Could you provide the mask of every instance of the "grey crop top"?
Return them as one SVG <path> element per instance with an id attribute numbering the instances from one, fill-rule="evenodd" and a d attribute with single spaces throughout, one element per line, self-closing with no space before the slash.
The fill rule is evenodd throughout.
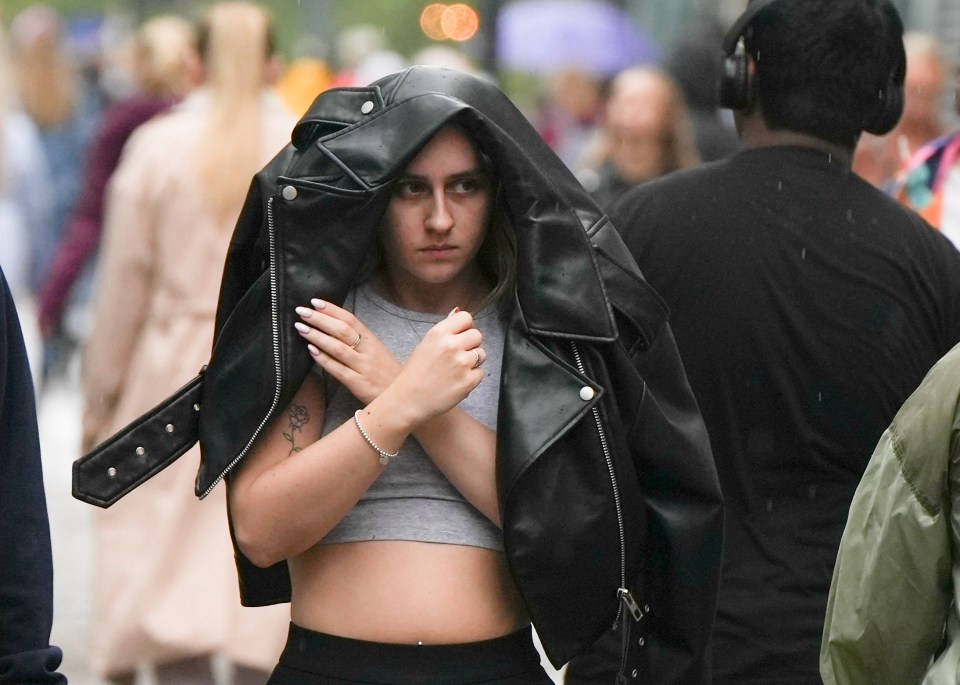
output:
<path id="1" fill-rule="evenodd" d="M 323 544 L 376 540 L 399 540 L 459 544 L 503 551 L 502 532 L 462 496 L 435 466 L 414 438 L 409 437 L 401 447 L 398 458 L 394 459 L 353 508 L 323 539 Z M 403 363 L 429 329 L 445 317 L 402 309 L 379 296 L 365 283 L 348 293 L 344 306 L 352 311 L 392 352 Z M 483 350 L 488 354 L 482 367 L 486 375 L 479 385 L 461 402 L 460 407 L 486 426 L 495 431 L 504 335 L 503 323 L 496 307 L 489 307 L 475 315 L 475 325 L 483 334 Z M 345 422 L 352 421 L 354 412 L 362 406 L 343 386 L 327 378 L 327 402 L 323 434 L 327 434 Z"/>

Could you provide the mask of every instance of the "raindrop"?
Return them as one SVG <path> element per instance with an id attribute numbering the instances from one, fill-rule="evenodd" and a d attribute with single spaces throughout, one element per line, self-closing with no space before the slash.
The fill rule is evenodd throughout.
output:
<path id="1" fill-rule="evenodd" d="M 782 191 L 782 180 L 781 180 L 779 181 L 778 182 L 778 191 Z"/>
<path id="2" fill-rule="evenodd" d="M 772 499 L 767 499 L 766 504 L 766 508 L 768 512 L 772 512 L 773 510 L 773 503 Z"/>
<path id="3" fill-rule="evenodd" d="M 822 402 L 822 392 L 818 392 L 818 401 Z"/>
<path id="4" fill-rule="evenodd" d="M 805 260 L 806 250 L 805 246 L 803 249 L 802 247 L 801 256 L 802 260 Z"/>
<path id="5" fill-rule="evenodd" d="M 853 222 L 852 209 L 848 209 L 847 214 L 847 219 L 849 222 Z"/>
<path id="6" fill-rule="evenodd" d="M 828 156 L 828 164 L 832 164 L 832 153 L 829 153 Z"/>

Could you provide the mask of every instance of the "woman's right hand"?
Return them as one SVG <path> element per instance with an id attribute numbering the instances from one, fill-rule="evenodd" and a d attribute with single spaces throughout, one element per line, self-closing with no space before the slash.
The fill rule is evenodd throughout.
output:
<path id="1" fill-rule="evenodd" d="M 309 352 L 317 365 L 326 373 L 340 383 L 363 404 L 370 404 L 397 376 L 403 368 L 387 347 L 350 311 L 326 301 L 315 299 L 311 302 L 312 308 L 298 306 L 296 310 L 301 319 L 295 326 L 307 343 Z"/>

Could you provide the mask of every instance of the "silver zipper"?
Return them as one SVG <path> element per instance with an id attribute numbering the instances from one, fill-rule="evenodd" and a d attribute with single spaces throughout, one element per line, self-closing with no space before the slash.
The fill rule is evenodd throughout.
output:
<path id="1" fill-rule="evenodd" d="M 645 614 L 644 609 L 641 608 L 632 595 L 629 589 L 622 587 L 618 591 L 618 595 L 623 605 L 624 605 L 635 621 L 639 622 Z"/>
<path id="2" fill-rule="evenodd" d="M 614 468 L 612 456 L 610 452 L 600 414 L 599 407 L 595 405 L 592 410 L 611 483 L 617 519 L 620 547 L 620 587 L 618 591 L 618 597 L 620 601 L 613 625 L 614 629 L 619 621 L 624 604 L 637 621 L 642 617 L 642 611 L 639 618 L 627 602 L 627 599 L 640 610 L 626 586 L 626 559 L 625 528 L 619 487 Z M 587 375 L 576 343 L 571 341 L 571 345 L 576 365 L 581 375 Z"/>
<path id="3" fill-rule="evenodd" d="M 201 496 L 203 500 L 219 483 L 247 454 L 255 441 L 273 415 L 279 402 L 281 391 L 281 365 L 279 323 L 278 284 L 276 256 L 276 243 L 273 210 L 274 197 L 269 197 L 267 205 L 267 219 L 269 243 L 269 263 L 271 306 L 271 319 L 273 350 L 276 376 L 276 383 L 273 399 L 267 414 L 262 420 L 243 449 L 216 478 Z"/>

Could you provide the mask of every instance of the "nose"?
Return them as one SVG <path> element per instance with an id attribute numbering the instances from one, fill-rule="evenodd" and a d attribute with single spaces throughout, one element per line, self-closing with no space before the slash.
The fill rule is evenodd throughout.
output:
<path id="1" fill-rule="evenodd" d="M 434 231 L 445 232 L 450 230 L 454 224 L 454 220 L 447 202 L 447 198 L 443 188 L 438 188 L 432 194 L 432 200 L 425 223 L 426 227 Z"/>

